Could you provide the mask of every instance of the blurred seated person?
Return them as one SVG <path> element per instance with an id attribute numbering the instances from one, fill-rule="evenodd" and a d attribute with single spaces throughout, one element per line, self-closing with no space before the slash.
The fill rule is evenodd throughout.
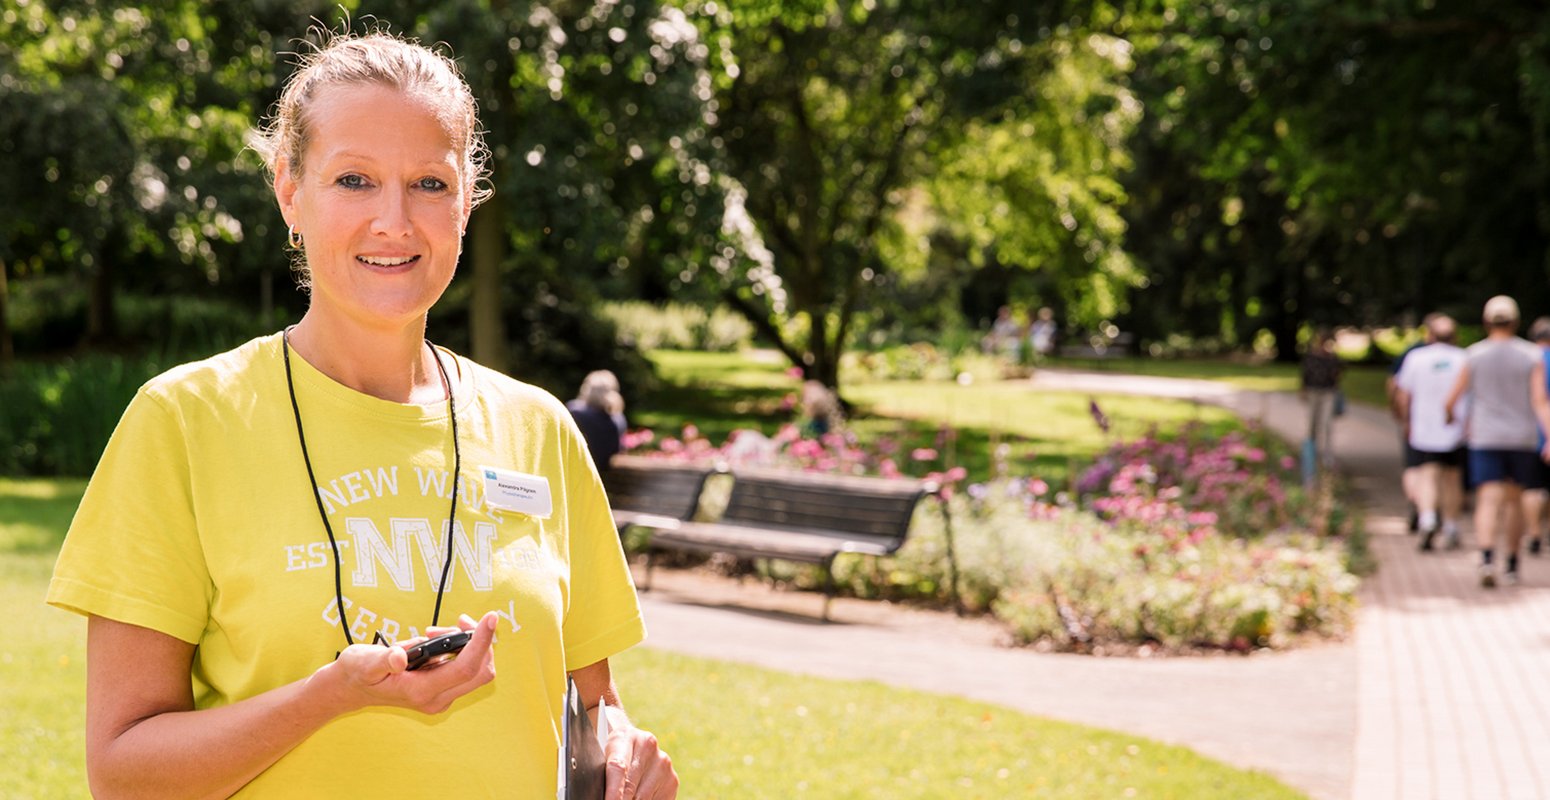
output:
<path id="1" fill-rule="evenodd" d="M 567 402 L 566 406 L 576 421 L 595 463 L 599 469 L 607 469 L 613 456 L 621 450 L 621 440 L 627 426 L 623 412 L 624 404 L 617 377 L 609 369 L 590 372 L 584 379 L 577 397 Z"/>
<path id="2" fill-rule="evenodd" d="M 843 421 L 844 415 L 838 396 L 820 381 L 810 379 L 803 382 L 802 391 L 802 406 L 801 411 L 803 419 L 802 430 L 803 434 L 814 438 L 820 437 L 839 427 Z"/>
<path id="3" fill-rule="evenodd" d="M 988 334 L 984 338 L 981 344 L 983 352 L 990 354 L 1000 354 L 1015 355 L 1021 338 L 1021 327 L 1010 306 L 1001 306 Z"/>

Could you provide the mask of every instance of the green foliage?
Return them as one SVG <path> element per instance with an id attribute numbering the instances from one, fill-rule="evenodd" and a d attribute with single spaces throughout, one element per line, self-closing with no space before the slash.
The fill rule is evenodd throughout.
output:
<path id="1" fill-rule="evenodd" d="M 735 352 L 750 344 L 752 327 L 743 317 L 717 305 L 707 313 L 702 307 L 677 303 L 655 304 L 642 301 L 607 302 L 601 309 L 601 314 L 616 326 L 620 340 L 643 350 L 690 350 L 704 352 Z"/>
<path id="2" fill-rule="evenodd" d="M 46 363 L 18 363 L 9 376 L 0 378 L 0 473 L 15 475 L 47 475 L 86 476 L 92 472 L 111 434 L 137 388 L 169 364 L 113 355 L 92 355 Z"/>
<path id="3" fill-rule="evenodd" d="M 1330 0 L 1275 5 L 1251 0 L 1208 5 L 1167 1 L 1138 6 L 1123 21 L 1136 50 L 1132 87 L 1148 112 L 1135 138 L 1136 170 L 1128 177 L 1130 248 L 1149 275 L 1148 301 L 1127 322 L 1149 339 L 1180 331 L 1247 346 L 1261 329 L 1274 335 L 1280 359 L 1295 359 L 1293 344 L 1299 324 L 1374 324 L 1438 309 L 1473 318 L 1486 296 L 1505 291 L 1537 307 L 1550 302 L 1544 279 L 1550 214 L 1539 186 L 1550 165 L 1543 135 L 1550 110 L 1544 85 L 1548 21 L 1539 11 L 1511 1 L 1469 4 L 1389 3 L 1358 8 Z"/>
<path id="4" fill-rule="evenodd" d="M 723 295 L 753 321 L 761 337 L 826 385 L 837 385 L 840 359 L 859 326 L 874 326 L 870 297 L 910 263 L 933 212 L 916 200 L 931 177 L 997 135 L 1012 149 L 1022 123 L 1061 125 L 1047 110 L 1057 101 L 1036 78 L 1045 65 L 1066 55 L 1052 41 L 1053 18 L 1081 10 L 986 0 L 953 7 L 916 3 L 842 5 L 770 2 L 735 3 L 711 21 L 727 46 L 717 60 L 715 136 L 724 146 L 729 189 L 727 220 L 741 241 L 712 260 Z M 978 168 L 962 171 L 958 183 L 980 188 L 994 170 Z M 1096 182 L 1077 181 L 1084 190 L 1103 194 Z M 1022 188 L 1038 182 L 1029 172 Z M 1064 201 L 1071 189 L 1052 191 Z M 1027 153 L 1007 151 L 1001 161 Z M 1075 203 L 1088 212 L 1085 195 Z"/>

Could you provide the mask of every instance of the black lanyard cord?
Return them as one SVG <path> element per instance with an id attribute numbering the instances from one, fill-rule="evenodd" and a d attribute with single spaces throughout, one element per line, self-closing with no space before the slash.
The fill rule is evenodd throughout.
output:
<path id="1" fill-rule="evenodd" d="M 282 351 L 288 391 L 301 450 L 318 511 L 327 535 L 333 555 L 334 583 L 337 610 L 347 646 L 354 644 L 345 615 L 342 592 L 342 570 L 338 544 L 330 523 L 315 476 L 306 441 L 295 391 L 290 358 L 289 327 L 282 332 Z M 459 489 L 460 453 L 453 391 L 447 371 L 434 346 L 427 340 L 426 345 L 431 351 L 446 392 L 453 448 L 452 498 L 448 516 L 446 548 L 431 626 L 439 625 L 439 614 L 446 585 L 449 576 L 454 543 L 455 515 Z"/>
<path id="2" fill-rule="evenodd" d="M 456 507 L 459 499 L 460 451 L 457 430 L 457 419 L 453 402 L 453 392 L 447 372 L 439 354 L 427 340 L 428 346 L 438 367 L 447 396 L 453 451 L 452 495 L 449 511 L 447 536 L 443 567 L 437 591 L 433 615 L 432 626 L 438 625 L 443 596 L 450 573 L 454 544 L 454 529 Z"/>

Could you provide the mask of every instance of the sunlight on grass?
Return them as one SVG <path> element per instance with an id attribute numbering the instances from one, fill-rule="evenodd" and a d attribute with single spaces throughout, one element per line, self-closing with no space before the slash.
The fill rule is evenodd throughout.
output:
<path id="1" fill-rule="evenodd" d="M 79 480 L 20 479 L 0 478 L 0 552 L 42 552 L 55 550 L 62 540 L 85 487 L 85 482 Z"/>
<path id="2" fill-rule="evenodd" d="M 941 381 L 901 381 L 851 382 L 843 387 L 844 396 L 856 406 L 847 425 L 865 441 L 894 440 L 902 461 L 921 448 L 936 454 L 923 462 L 910 461 L 905 469 L 916 474 L 963 465 L 972 480 L 987 480 L 998 468 L 997 449 L 1005 445 L 1005 467 L 1014 474 L 1036 475 L 1058 487 L 1068 480 L 1074 462 L 1092 458 L 1113 440 L 1146 434 L 1154 425 L 1168 430 L 1194 420 L 1219 431 L 1240 426 L 1235 417 L 1217 407 L 1184 401 L 1033 390 L 1026 381 L 979 381 L 967 386 Z M 717 445 L 738 428 L 756 428 L 769 435 L 794 418 L 783 399 L 798 390 L 799 381 L 788 373 L 789 364 L 774 352 L 714 353 L 654 351 L 650 354 L 664 385 L 627 412 L 633 426 L 654 428 L 660 435 L 676 435 L 689 423 Z M 1088 409 L 1093 399 L 1113 424 L 1109 433 L 1101 431 Z"/>
<path id="3" fill-rule="evenodd" d="M 0 610 L 20 635 L 8 636 L 0 648 L 0 718 L 0 749 L 7 767 L 0 770 L 0 798 L 87 798 L 84 763 L 85 621 L 80 617 L 43 605 L 47 582 L 53 566 L 54 554 L 18 554 L 0 549 Z"/>
<path id="4" fill-rule="evenodd" d="M 1050 721 L 980 703 L 864 682 L 820 679 L 636 648 L 612 660 L 626 703 L 636 720 L 659 735 L 684 781 L 683 797 L 752 800 L 787 798 L 1062 798 L 1133 797 L 1203 800 L 1251 797 L 1264 800 L 1304 797 L 1267 776 L 1236 770 L 1182 748 L 1062 722 Z"/>

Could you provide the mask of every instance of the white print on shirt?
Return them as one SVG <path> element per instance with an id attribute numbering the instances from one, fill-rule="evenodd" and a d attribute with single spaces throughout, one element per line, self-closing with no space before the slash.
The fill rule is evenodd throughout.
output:
<path id="1" fill-rule="evenodd" d="M 441 523 L 439 534 L 433 535 L 430 520 L 395 518 L 390 520 L 391 542 L 385 539 L 370 518 L 350 517 L 345 520 L 345 528 L 355 545 L 356 565 L 351 577 L 355 586 L 378 586 L 378 563 L 383 566 L 399 590 L 414 591 L 415 583 L 410 542 L 417 544 L 428 575 L 440 575 L 445 558 L 446 522 Z M 489 591 L 492 587 L 492 545 L 496 537 L 495 524 L 477 521 L 474 526 L 474 542 L 470 542 L 461 523 L 456 523 L 453 528 L 454 562 L 461 565 L 477 591 Z"/>
<path id="2" fill-rule="evenodd" d="M 399 467 L 395 466 L 361 469 L 339 476 L 318 487 L 318 494 L 328 514 L 333 515 L 337 509 L 374 499 L 399 496 Z M 414 470 L 421 496 L 451 500 L 451 473 L 445 470 L 430 470 L 415 466 Z M 457 486 L 461 504 L 471 512 L 478 513 L 486 509 L 480 483 L 463 475 Z"/>
<path id="3" fill-rule="evenodd" d="M 338 542 L 342 552 L 353 547 L 356 556 L 350 576 L 353 586 L 377 587 L 380 583 L 379 567 L 388 574 L 397 589 L 413 592 L 416 584 L 412 550 L 418 549 L 425 573 L 438 581 L 445 558 L 445 522 L 440 522 L 441 534 L 431 535 L 431 520 L 394 518 L 389 523 L 390 535 L 385 538 L 371 519 L 350 517 L 345 520 L 345 529 L 351 537 Z M 476 591 L 492 591 L 494 568 L 532 572 L 558 569 L 550 557 L 526 539 L 496 551 L 492 548 L 498 532 L 492 523 L 478 522 L 474 526 L 474 540 L 470 541 L 461 522 L 455 525 L 453 537 L 454 563 L 460 566 Z M 327 542 L 283 545 L 287 572 L 332 567 Z M 448 581 L 455 582 L 457 570 L 453 569 Z"/>
<path id="4" fill-rule="evenodd" d="M 288 545 L 284 547 L 286 555 L 286 572 L 313 568 L 326 567 L 330 565 L 329 545 L 325 542 L 313 542 L 308 544 Z M 341 550 L 349 546 L 351 542 L 345 541 L 339 543 Z"/>
<path id="5" fill-rule="evenodd" d="M 359 470 L 344 475 L 328 482 L 326 486 L 318 486 L 318 493 L 324 504 L 328 513 L 333 514 L 337 506 L 347 506 L 375 498 L 398 495 L 398 466 L 386 468 Z"/>
<path id="6" fill-rule="evenodd" d="M 414 467 L 422 496 L 440 498 L 450 500 L 452 496 L 451 475 L 449 471 L 441 470 L 426 470 L 419 467 Z M 469 510 L 476 513 L 486 510 L 480 480 L 470 480 L 461 470 L 458 485 L 458 491 L 462 505 Z M 489 511 L 494 515 L 495 509 Z"/>
<path id="7" fill-rule="evenodd" d="M 405 626 L 395 619 L 383 617 L 365 608 L 356 609 L 353 601 L 346 597 L 344 601 L 345 610 L 353 612 L 353 618 L 349 627 L 351 637 L 359 642 L 369 641 L 373 632 L 372 625 L 380 619 L 380 624 L 375 628 L 389 643 L 399 641 L 401 632 L 406 634 L 401 638 L 413 638 L 423 634 L 416 626 Z M 506 621 L 513 633 L 520 631 L 522 626 L 515 620 L 515 600 L 508 600 L 506 610 L 494 609 L 499 619 Z M 330 599 L 321 614 L 322 619 L 330 627 L 340 626 L 340 618 L 337 599 Z"/>

